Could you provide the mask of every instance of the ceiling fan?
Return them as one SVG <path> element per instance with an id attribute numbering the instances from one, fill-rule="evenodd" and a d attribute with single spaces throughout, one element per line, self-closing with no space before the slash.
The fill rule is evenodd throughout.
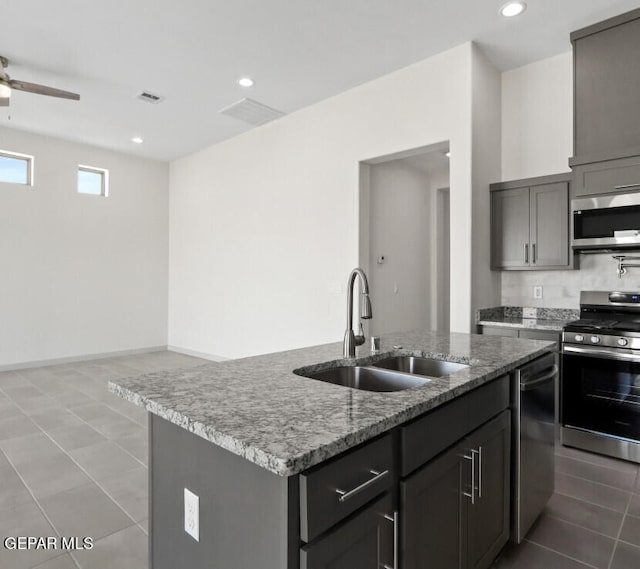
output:
<path id="1" fill-rule="evenodd" d="M 0 56 L 0 106 L 9 106 L 11 94 L 12 90 L 22 91 L 36 94 L 68 99 L 75 100 L 79 100 L 80 96 L 78 94 L 34 83 L 11 79 L 4 69 L 8 66 L 9 62 L 7 58 Z"/>

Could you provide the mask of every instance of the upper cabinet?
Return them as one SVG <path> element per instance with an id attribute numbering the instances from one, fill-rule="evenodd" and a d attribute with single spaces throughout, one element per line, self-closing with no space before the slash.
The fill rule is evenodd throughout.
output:
<path id="1" fill-rule="evenodd" d="M 576 196 L 640 189 L 640 161 L 636 157 L 640 156 L 640 51 L 640 9 L 639 9 L 571 33 L 574 55 L 574 156 L 569 161 L 576 175 L 574 191 Z"/>
<path id="2" fill-rule="evenodd" d="M 569 187 L 571 174 L 558 175 L 491 184 L 491 269 L 508 270 L 526 270 L 565 269 L 572 268 L 573 257 L 569 249 Z"/>

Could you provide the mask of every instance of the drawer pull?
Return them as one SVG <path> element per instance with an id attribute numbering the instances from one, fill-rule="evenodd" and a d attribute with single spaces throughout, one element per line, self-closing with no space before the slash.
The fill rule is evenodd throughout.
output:
<path id="1" fill-rule="evenodd" d="M 640 183 L 635 183 L 637 184 L 628 184 L 615 186 L 615 190 L 628 189 L 632 188 L 636 188 L 640 187 Z"/>
<path id="2" fill-rule="evenodd" d="M 358 486 L 348 491 L 346 491 L 339 489 L 334 490 L 339 494 L 339 501 L 343 502 L 347 500 L 389 474 L 389 471 L 387 470 L 380 472 L 373 470 L 368 471 L 375 476 Z"/>

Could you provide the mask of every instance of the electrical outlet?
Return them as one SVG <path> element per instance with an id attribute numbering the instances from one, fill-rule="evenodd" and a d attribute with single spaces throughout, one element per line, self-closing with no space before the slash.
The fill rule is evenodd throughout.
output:
<path id="1" fill-rule="evenodd" d="M 184 488 L 184 524 L 185 532 L 192 536 L 197 541 L 199 541 L 199 497 L 186 488 Z"/>
<path id="2" fill-rule="evenodd" d="M 533 298 L 536 299 L 542 299 L 543 297 L 543 287 L 539 285 L 533 287 Z"/>

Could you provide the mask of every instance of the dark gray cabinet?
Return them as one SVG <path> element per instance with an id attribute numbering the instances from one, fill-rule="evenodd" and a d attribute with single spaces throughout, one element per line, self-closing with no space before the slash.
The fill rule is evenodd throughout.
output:
<path id="1" fill-rule="evenodd" d="M 571 164 L 598 162 L 604 160 L 640 155 L 640 70 L 640 10 L 633 11 L 572 33 L 571 37 L 574 53 L 574 157 Z"/>
<path id="2" fill-rule="evenodd" d="M 391 497 L 387 495 L 367 507 L 332 531 L 310 544 L 301 548 L 300 561 L 300 569 L 349 569 L 370 567 L 382 569 L 386 567 L 395 568 L 394 556 L 397 519 L 393 510 Z"/>
<path id="3" fill-rule="evenodd" d="M 569 250 L 569 186 L 571 175 L 565 174 L 531 179 L 491 184 L 491 269 L 506 270 L 535 270 L 572 268 L 572 257 Z"/>
<path id="4" fill-rule="evenodd" d="M 509 538 L 510 412 L 506 410 L 424 466 L 401 483 L 402 569 L 487 569 Z"/>

